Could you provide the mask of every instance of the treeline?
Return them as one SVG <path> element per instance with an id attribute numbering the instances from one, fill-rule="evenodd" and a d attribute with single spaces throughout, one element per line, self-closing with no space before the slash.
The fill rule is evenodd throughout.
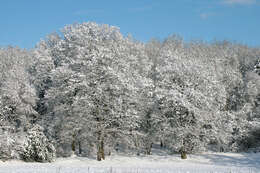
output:
<path id="1" fill-rule="evenodd" d="M 113 152 L 126 152 L 140 154 L 151 154 L 152 147 L 159 147 L 172 153 L 181 153 L 184 159 L 187 153 L 195 153 L 208 150 L 217 152 L 259 150 L 260 144 L 260 48 L 251 48 L 244 45 L 236 44 L 225 41 L 212 43 L 196 42 L 184 42 L 180 37 L 173 35 L 162 41 L 154 39 L 146 43 L 138 42 L 129 36 L 125 37 L 120 33 L 118 28 L 94 23 L 84 23 L 66 26 L 60 34 L 54 33 L 49 35 L 46 39 L 39 42 L 33 50 L 24 50 L 12 47 L 0 48 L 0 159 L 5 160 L 15 158 L 31 161 L 51 161 L 57 157 L 67 157 L 73 154 L 84 156 L 96 155 L 97 159 L 101 160 Z"/>

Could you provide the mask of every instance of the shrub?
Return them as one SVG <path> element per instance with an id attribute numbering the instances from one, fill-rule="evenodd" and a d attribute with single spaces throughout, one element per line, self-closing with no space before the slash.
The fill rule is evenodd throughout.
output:
<path id="1" fill-rule="evenodd" d="M 54 161 L 55 157 L 56 157 L 55 153 L 56 151 L 54 147 L 46 137 L 43 132 L 43 128 L 41 126 L 37 125 L 36 125 L 28 131 L 27 138 L 26 142 L 25 142 L 23 150 L 21 154 L 23 160 L 30 162 L 36 161 L 37 162 L 50 162 Z"/>

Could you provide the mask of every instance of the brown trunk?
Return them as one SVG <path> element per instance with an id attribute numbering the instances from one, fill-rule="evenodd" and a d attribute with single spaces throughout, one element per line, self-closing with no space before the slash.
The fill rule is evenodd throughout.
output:
<path id="1" fill-rule="evenodd" d="M 180 151 L 181 157 L 181 159 L 187 159 L 187 153 L 184 147 L 182 147 Z"/>
<path id="2" fill-rule="evenodd" d="M 102 137 L 101 142 L 101 157 L 104 161 L 105 160 L 105 156 L 104 147 L 104 142 Z"/>
<path id="3" fill-rule="evenodd" d="M 75 140 L 73 139 L 71 146 L 72 151 L 75 152 Z"/>
<path id="4" fill-rule="evenodd" d="M 104 137 L 103 139 L 102 134 L 100 130 L 98 133 L 98 146 L 97 150 L 98 148 L 97 155 L 97 160 L 100 161 L 103 159 L 104 160 L 105 159 L 104 148 Z"/>
<path id="5" fill-rule="evenodd" d="M 185 152 L 181 152 L 181 159 L 187 159 L 187 153 Z"/>

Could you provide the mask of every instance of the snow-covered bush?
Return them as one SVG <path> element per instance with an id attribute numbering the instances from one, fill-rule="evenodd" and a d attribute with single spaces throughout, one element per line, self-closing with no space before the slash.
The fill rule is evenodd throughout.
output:
<path id="1" fill-rule="evenodd" d="M 260 75 L 260 60 L 258 60 L 258 61 L 254 67 L 254 71 L 259 75 Z"/>
<path id="2" fill-rule="evenodd" d="M 46 137 L 43 132 L 43 128 L 41 126 L 37 125 L 36 125 L 28 131 L 27 139 L 25 143 L 24 148 L 21 154 L 23 160 L 27 161 L 46 162 L 50 162 L 54 161 L 55 157 L 56 157 L 55 153 L 56 151 L 54 147 Z"/>
<path id="3" fill-rule="evenodd" d="M 14 129 L 8 126 L 0 126 L 0 160 L 4 161 L 12 159 L 20 159 L 20 157 L 19 152 L 20 154 L 23 150 L 23 146 L 25 137 L 24 132 L 15 132 Z"/>
<path id="4" fill-rule="evenodd" d="M 12 157 L 12 152 L 11 152 L 13 141 L 6 133 L 0 133 L 0 160 L 6 161 L 7 160 L 11 159 Z"/>

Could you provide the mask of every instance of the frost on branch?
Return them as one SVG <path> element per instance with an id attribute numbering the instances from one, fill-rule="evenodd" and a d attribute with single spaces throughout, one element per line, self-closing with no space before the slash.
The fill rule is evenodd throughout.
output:
<path id="1" fill-rule="evenodd" d="M 41 126 L 37 125 L 36 125 L 28 131 L 27 139 L 24 146 L 23 152 L 21 153 L 22 157 L 23 160 L 27 161 L 46 162 L 50 162 L 54 161 L 55 157 L 55 151 L 56 153 L 54 146 L 50 143 L 46 137 L 43 132 L 43 128 Z"/>
<path id="2" fill-rule="evenodd" d="M 254 69 L 257 74 L 260 75 L 260 61 L 259 59 L 257 63 L 254 67 Z"/>
<path id="3" fill-rule="evenodd" d="M 253 49 L 245 46 L 224 41 L 210 44 L 202 42 L 184 42 L 182 38 L 173 35 L 163 41 L 153 40 L 147 43 L 141 43 L 129 37 L 124 37 L 116 27 L 89 22 L 66 26 L 61 32 L 52 34 L 38 44 L 34 50 L 28 51 L 17 48 L 0 48 L 0 129 L 6 127 L 0 133 L 0 152 L 4 152 L 13 159 L 13 153 L 23 153 L 23 159 L 29 161 L 50 161 L 54 156 L 54 149 L 46 137 L 54 142 L 57 156 L 69 156 L 73 153 L 79 156 L 97 155 L 97 159 L 101 160 L 113 152 L 134 150 L 139 154 L 153 154 L 153 149 L 159 146 L 164 150 L 189 154 L 209 150 L 218 152 L 237 151 L 245 151 L 253 147 L 259 147 L 260 99 L 260 48 Z M 39 124 L 43 127 L 44 131 L 38 126 L 28 131 L 34 124 Z M 25 147 L 21 148 L 25 142 Z"/>
<path id="4" fill-rule="evenodd" d="M 0 160 L 5 161 L 12 158 L 12 153 L 13 145 L 14 141 L 13 140 L 8 133 L 7 128 L 9 127 L 2 126 L 0 130 Z"/>

